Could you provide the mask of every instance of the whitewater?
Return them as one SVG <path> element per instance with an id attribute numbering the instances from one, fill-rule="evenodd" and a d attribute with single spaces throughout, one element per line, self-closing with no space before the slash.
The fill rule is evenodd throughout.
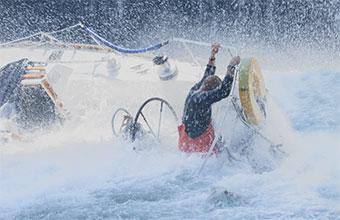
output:
<path id="1" fill-rule="evenodd" d="M 67 122 L 63 126 L 44 133 L 37 133 L 31 142 L 11 142 L 0 146 L 0 219 L 340 219 L 340 167 L 339 162 L 340 150 L 339 133 L 340 67 L 337 56 L 333 56 L 326 51 L 287 50 L 280 53 L 263 49 L 248 49 L 239 50 L 240 56 L 255 56 L 260 62 L 272 103 L 270 111 L 270 122 L 267 133 L 279 131 L 285 143 L 282 149 L 287 153 L 283 158 L 269 161 L 258 158 L 255 162 L 270 169 L 258 171 L 247 162 L 228 162 L 224 157 L 210 158 L 201 173 L 197 173 L 203 162 L 201 155 L 186 155 L 174 150 L 162 150 L 164 146 L 153 143 L 138 143 L 148 150 L 133 151 L 134 144 L 113 137 L 111 130 L 111 118 L 114 110 L 122 106 L 136 110 L 146 98 L 153 97 L 157 88 L 142 87 L 144 94 L 140 94 L 133 83 L 122 84 L 126 90 L 118 94 L 112 94 L 113 90 L 107 88 L 109 83 L 105 78 L 94 76 L 93 84 L 82 87 L 76 87 L 75 91 L 86 95 L 86 101 L 79 103 L 74 99 L 79 116 Z M 171 102 L 175 105 L 177 113 L 181 116 L 181 110 L 187 90 L 179 92 Z M 228 198 L 211 196 L 223 188 L 234 194 Z M 169 92 L 176 94 L 178 87 Z M 229 131 L 228 123 L 223 129 Z M 254 149 L 262 147 L 258 144 Z M 224 69 L 222 65 L 216 67 Z M 16 53 L 21 53 L 19 48 Z"/>

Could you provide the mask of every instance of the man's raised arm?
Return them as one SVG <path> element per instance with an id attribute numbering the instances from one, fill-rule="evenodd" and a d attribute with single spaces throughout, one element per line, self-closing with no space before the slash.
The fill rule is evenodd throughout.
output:
<path id="1" fill-rule="evenodd" d="M 235 70 L 235 66 L 239 64 L 240 62 L 240 56 L 235 56 L 237 57 L 233 57 L 229 64 L 227 68 L 227 72 L 222 82 L 220 87 L 209 91 L 204 91 L 199 94 L 199 98 L 200 102 L 204 103 L 207 105 L 211 105 L 211 104 L 219 101 L 224 98 L 228 97 L 230 94 L 231 89 L 233 81 Z"/>
<path id="2" fill-rule="evenodd" d="M 216 61 L 215 55 L 217 54 L 220 47 L 220 44 L 218 43 L 213 43 L 211 47 L 211 57 L 210 55 L 208 63 L 207 65 L 203 76 L 201 80 L 197 83 L 196 83 L 192 89 L 194 90 L 198 90 L 201 86 L 203 82 L 208 76 L 216 74 L 215 73 L 216 68 L 215 65 L 215 59 Z"/>

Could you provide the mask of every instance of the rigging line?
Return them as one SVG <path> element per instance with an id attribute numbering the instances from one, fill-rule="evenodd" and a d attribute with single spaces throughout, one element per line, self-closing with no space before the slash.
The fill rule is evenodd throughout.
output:
<path id="1" fill-rule="evenodd" d="M 62 32 L 66 30 L 72 29 L 79 26 L 80 27 L 82 26 L 81 23 L 78 23 L 78 24 L 68 27 L 64 28 L 60 30 L 49 32 L 43 32 L 41 31 L 34 34 L 30 35 L 29 36 L 17 39 L 1 44 L 0 45 L 0 46 L 4 46 L 20 42 L 21 41 L 30 39 L 30 38 L 45 34 L 49 34 L 51 35 L 57 33 Z"/>
<path id="2" fill-rule="evenodd" d="M 231 130 L 230 136 L 228 140 L 229 144 L 227 146 L 225 143 L 224 148 L 224 149 L 227 153 L 228 155 L 228 159 L 231 163 L 232 160 L 238 161 L 242 161 L 241 160 L 232 155 L 230 150 L 229 150 L 228 146 L 231 146 L 233 137 L 234 137 L 234 134 Z M 233 121 L 233 127 L 235 126 L 237 118 L 237 114 Z"/>
<path id="3" fill-rule="evenodd" d="M 158 128 L 157 138 L 159 139 L 160 131 L 162 116 L 163 108 L 163 102 L 161 102 L 160 113 L 159 119 Z"/>
<path id="4" fill-rule="evenodd" d="M 58 30 L 50 32 L 46 32 L 49 34 L 54 34 L 65 31 L 65 30 L 69 30 L 77 27 L 82 27 L 82 24 L 81 23 L 77 23 L 77 24 L 71 26 Z"/>
<path id="5" fill-rule="evenodd" d="M 232 105 L 233 103 L 234 108 L 238 115 L 242 123 L 251 130 L 255 133 L 257 134 L 269 143 L 274 146 L 282 146 L 282 144 L 276 144 L 271 140 L 265 136 L 257 129 L 248 124 L 244 119 L 240 110 L 240 108 L 235 101 L 236 100 L 232 100 Z"/>
<path id="6" fill-rule="evenodd" d="M 141 111 L 141 115 L 146 123 L 149 129 L 154 137 L 157 138 L 157 137 L 154 132 L 150 126 L 143 113 Z"/>
<path id="7" fill-rule="evenodd" d="M 35 37 L 40 35 L 44 32 L 40 32 L 33 34 L 29 36 L 21 38 L 7 42 L 0 44 L 0 46 L 4 46 L 16 43 L 20 43 L 18 42 L 29 39 L 33 37 Z"/>
<path id="8" fill-rule="evenodd" d="M 197 60 L 193 54 L 191 50 L 188 46 L 186 42 L 182 42 L 182 43 L 184 47 L 187 51 L 189 54 L 191 58 L 194 62 L 194 63 L 200 67 L 203 72 L 203 67 Z M 201 77 L 200 75 L 199 77 Z"/>
<path id="9" fill-rule="evenodd" d="M 92 30 L 84 26 L 83 25 L 83 29 L 89 33 L 90 34 L 91 34 L 99 40 L 106 46 L 116 51 L 118 51 L 124 53 L 136 54 L 137 53 L 144 53 L 155 50 L 159 49 L 169 43 L 169 41 L 165 41 L 145 48 L 133 49 L 125 48 L 115 45 L 102 37 L 96 33 Z"/>
<path id="10" fill-rule="evenodd" d="M 220 135 L 216 135 L 214 138 L 212 145 L 209 148 L 208 152 L 204 155 L 205 159 L 202 164 L 197 174 L 198 176 L 201 173 L 205 166 L 208 160 L 210 155 L 212 154 L 213 150 L 214 149 Z M 230 93 L 232 98 L 234 95 L 234 94 L 238 72 L 239 72 L 238 69 L 235 69 L 234 71 L 233 81 Z M 227 114 L 227 111 L 225 111 L 223 119 L 219 125 L 219 128 L 216 130 L 220 132 L 224 123 L 225 118 Z"/>
<path id="11" fill-rule="evenodd" d="M 102 46 L 100 43 L 94 36 L 90 35 L 91 38 L 97 45 Z"/>
<path id="12" fill-rule="evenodd" d="M 237 98 L 236 97 L 235 93 L 236 89 L 235 88 L 238 83 L 239 79 L 238 78 L 239 70 L 240 72 L 239 65 L 235 70 L 235 74 L 231 92 L 230 101 L 233 105 L 233 100 Z M 223 145 L 225 146 L 224 148 L 226 151 L 229 157 L 228 158 L 229 161 L 231 161 L 230 158 L 236 161 L 241 161 L 241 160 L 232 155 L 228 147 L 229 146 L 231 146 L 232 140 L 234 136 L 234 134 L 232 130 L 230 136 L 229 140 L 229 144 L 227 145 Z M 233 127 L 235 126 L 238 115 L 238 113 L 236 113 L 236 116 L 233 121 Z M 231 52 L 229 48 L 228 47 L 228 51 L 231 57 L 232 58 L 233 58 L 233 54 Z"/>
<path id="13" fill-rule="evenodd" d="M 178 38 L 174 37 L 173 39 L 172 37 L 172 41 L 186 43 L 195 44 L 197 45 L 210 47 L 212 45 L 209 43 L 199 41 L 189 40 L 188 39 Z M 236 54 L 237 50 L 235 47 L 226 45 L 221 45 L 221 48 L 228 49 L 230 50 L 231 48 Z"/>
<path id="14" fill-rule="evenodd" d="M 42 34 L 41 32 L 40 41 L 43 42 L 45 41 L 44 38 L 47 38 L 49 42 L 58 43 L 63 43 L 57 39 L 50 34 L 46 32 L 43 32 Z"/>

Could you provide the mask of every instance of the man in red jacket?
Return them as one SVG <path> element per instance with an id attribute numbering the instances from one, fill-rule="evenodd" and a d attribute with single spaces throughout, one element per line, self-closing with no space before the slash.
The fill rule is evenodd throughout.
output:
<path id="1" fill-rule="evenodd" d="M 202 79 L 191 88 L 185 102 L 184 113 L 183 112 L 182 124 L 179 128 L 179 149 L 184 152 L 208 152 L 214 140 L 215 136 L 213 127 L 211 123 L 211 105 L 229 96 L 234 78 L 235 66 L 240 63 L 240 57 L 238 56 L 233 58 L 227 68 L 227 72 L 222 82 L 218 76 L 214 75 L 216 70 L 215 63 L 215 56 L 218 52 L 220 45 L 218 44 L 213 44 L 209 61 Z M 218 152 L 218 149 L 214 149 L 214 152 Z"/>

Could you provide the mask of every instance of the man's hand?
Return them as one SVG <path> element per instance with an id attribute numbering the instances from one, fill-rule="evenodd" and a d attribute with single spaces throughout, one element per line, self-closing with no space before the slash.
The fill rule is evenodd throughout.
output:
<path id="1" fill-rule="evenodd" d="M 221 45 L 218 43 L 213 43 L 211 47 L 211 57 L 215 57 L 215 56 L 218 52 Z"/>
<path id="2" fill-rule="evenodd" d="M 229 65 L 231 66 L 235 66 L 239 64 L 240 64 L 240 57 L 238 56 L 234 57 L 233 57 L 230 62 Z"/>
<path id="3" fill-rule="evenodd" d="M 208 65 L 213 66 L 215 66 L 215 56 L 218 52 L 220 47 L 220 44 L 218 43 L 214 43 L 213 45 L 212 43 L 211 50 L 211 55 L 209 59 Z"/>
<path id="4" fill-rule="evenodd" d="M 236 65 L 240 64 L 240 57 L 238 56 L 234 57 L 233 57 L 230 62 L 227 68 L 227 75 L 229 75 L 233 76 L 233 75 L 235 71 L 235 67 Z"/>

